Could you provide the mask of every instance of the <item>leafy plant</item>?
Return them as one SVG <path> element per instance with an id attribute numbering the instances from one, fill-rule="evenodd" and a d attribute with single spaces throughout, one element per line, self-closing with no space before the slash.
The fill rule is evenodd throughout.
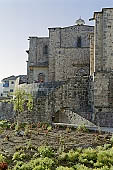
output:
<path id="1" fill-rule="evenodd" d="M 23 162 L 21 161 L 17 161 L 16 165 L 14 166 L 14 170 L 20 170 L 23 164 Z"/>
<path id="2" fill-rule="evenodd" d="M 33 99 L 32 95 L 25 92 L 25 90 L 19 89 L 20 90 L 16 90 L 14 94 L 15 96 L 14 101 L 13 99 L 14 106 L 14 110 L 17 111 L 18 114 L 22 112 L 26 109 L 29 111 L 32 111 L 33 107 Z"/>
<path id="3" fill-rule="evenodd" d="M 88 130 L 84 124 L 82 125 L 81 125 L 77 127 L 77 131 L 82 132 L 88 132 Z"/>
<path id="4" fill-rule="evenodd" d="M 61 161 L 67 161 L 68 157 L 68 154 L 64 152 L 63 152 L 59 155 L 58 159 Z"/>
<path id="5" fill-rule="evenodd" d="M 51 131 L 52 130 L 52 126 L 49 125 L 47 128 L 48 131 Z"/>
<path id="6" fill-rule="evenodd" d="M 73 162 L 73 163 L 77 161 L 78 161 L 79 156 L 79 152 L 71 150 L 67 153 L 63 152 L 62 153 L 59 157 L 59 160 L 62 161 L 69 161 L 70 163 Z"/>
<path id="7" fill-rule="evenodd" d="M 112 147 L 112 145 L 110 144 L 104 144 L 103 150 L 104 149 L 106 150 Z"/>
<path id="8" fill-rule="evenodd" d="M 23 152 L 25 151 L 20 150 L 22 151 L 15 152 L 13 156 L 12 160 L 19 161 L 25 160 L 24 159 L 28 156 Z"/>
<path id="9" fill-rule="evenodd" d="M 71 128 L 67 127 L 66 129 L 66 133 L 70 133 L 71 132 Z"/>
<path id="10" fill-rule="evenodd" d="M 70 150 L 67 155 L 68 155 L 67 160 L 71 162 L 79 161 L 78 160 L 79 156 L 79 152 L 71 150 Z"/>
<path id="11" fill-rule="evenodd" d="M 25 128 L 24 135 L 27 136 L 28 136 L 28 135 L 30 131 L 29 125 L 26 125 Z"/>
<path id="12" fill-rule="evenodd" d="M 113 144 L 113 134 L 112 137 L 110 139 L 111 144 Z"/>
<path id="13" fill-rule="evenodd" d="M 2 134 L 4 130 L 2 130 L 4 129 L 0 127 L 0 134 Z"/>
<path id="14" fill-rule="evenodd" d="M 85 165 L 90 165 L 90 166 L 94 164 L 95 161 L 96 163 L 97 159 L 97 151 L 95 149 L 89 148 L 88 149 L 84 149 L 82 153 L 80 154 L 79 158 L 79 162 L 84 164 Z"/>
<path id="15" fill-rule="evenodd" d="M 0 127 L 4 129 L 10 128 L 10 124 L 11 125 L 7 120 L 1 120 L 0 123 Z"/>
<path id="16" fill-rule="evenodd" d="M 40 156 L 45 157 L 51 157 L 55 154 L 54 153 L 51 147 L 47 146 L 40 146 L 38 149 L 39 154 L 40 152 Z"/>
<path id="17" fill-rule="evenodd" d="M 31 140 L 30 139 L 27 143 L 27 147 L 26 145 L 27 150 L 30 149 L 34 148 L 33 147 L 32 142 L 31 144 Z"/>
<path id="18" fill-rule="evenodd" d="M 2 162 L 6 159 L 5 158 L 1 153 L 0 155 L 0 162 Z"/>
<path id="19" fill-rule="evenodd" d="M 20 125 L 18 121 L 17 122 L 15 126 L 15 131 L 19 131 L 20 129 Z"/>
<path id="20" fill-rule="evenodd" d="M 31 165 L 32 163 L 34 168 L 35 167 L 41 165 L 39 166 L 43 169 L 46 170 L 47 169 L 51 169 L 54 165 L 54 161 L 50 158 L 46 157 L 44 158 L 38 158 L 32 161 L 31 160 Z M 44 168 L 45 168 L 46 169 L 44 169 Z M 38 167 L 38 168 L 39 168 L 39 167 Z"/>
<path id="21" fill-rule="evenodd" d="M 28 111 L 32 111 L 33 109 L 33 96 L 31 94 L 27 94 L 27 100 L 28 98 L 27 105 Z"/>
<path id="22" fill-rule="evenodd" d="M 60 166 L 55 169 L 57 170 L 74 170 L 72 167 L 70 168 L 62 166 Z"/>
<path id="23" fill-rule="evenodd" d="M 32 160 L 31 161 L 27 163 L 23 163 L 22 161 L 18 161 L 15 166 L 14 169 L 15 170 L 52 170 L 52 169 L 54 166 L 54 161 L 51 159 L 47 157 L 43 158 L 39 158 Z"/>
<path id="24" fill-rule="evenodd" d="M 24 90 L 19 90 L 21 89 L 17 90 L 16 90 L 14 94 L 15 96 L 15 97 L 13 101 L 14 105 L 14 110 L 18 112 L 19 115 L 19 113 L 24 111 L 24 104 L 26 100 L 26 95 Z"/>
<path id="25" fill-rule="evenodd" d="M 92 168 L 90 168 L 84 165 L 80 164 L 75 164 L 77 165 L 73 166 L 75 170 L 92 170 Z"/>
<path id="26" fill-rule="evenodd" d="M 97 157 L 97 161 L 94 165 L 94 166 L 99 167 L 106 166 L 111 167 L 109 166 L 113 165 L 113 148 L 105 150 L 103 150 L 99 152 L 98 151 Z"/>

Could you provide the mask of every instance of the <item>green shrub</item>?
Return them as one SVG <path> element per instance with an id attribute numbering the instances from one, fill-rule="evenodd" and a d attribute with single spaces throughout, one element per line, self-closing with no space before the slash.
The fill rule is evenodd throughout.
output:
<path id="1" fill-rule="evenodd" d="M 72 167 L 70 168 L 62 166 L 60 166 L 55 169 L 57 170 L 74 170 Z"/>
<path id="2" fill-rule="evenodd" d="M 3 128 L 0 127 L 0 133 L 1 135 L 4 131 Z"/>
<path id="3" fill-rule="evenodd" d="M 20 160 L 20 150 L 19 152 L 15 152 L 13 156 L 12 160 Z"/>
<path id="4" fill-rule="evenodd" d="M 112 145 L 113 143 L 113 134 L 111 138 L 110 139 Z"/>
<path id="5" fill-rule="evenodd" d="M 34 168 L 29 164 L 31 163 L 23 163 L 22 161 L 18 161 L 14 167 L 14 169 L 12 170 L 32 170 Z"/>
<path id="6" fill-rule="evenodd" d="M 34 168 L 38 166 L 39 169 L 39 166 L 43 168 L 41 169 L 44 170 L 42 169 L 46 170 L 47 168 L 50 169 L 54 166 L 55 163 L 54 162 L 51 158 L 46 157 L 44 158 L 38 158 L 34 160 L 31 160 L 30 163 L 32 166 Z M 44 168 L 45 168 L 46 169 L 44 169 Z"/>
<path id="7" fill-rule="evenodd" d="M 80 132 L 88 132 L 88 130 L 84 124 L 79 126 L 78 126 L 76 130 Z"/>
<path id="8" fill-rule="evenodd" d="M 11 125 L 7 120 L 1 120 L 0 123 L 0 127 L 4 129 L 10 128 L 10 124 Z"/>
<path id="9" fill-rule="evenodd" d="M 19 131 L 20 129 L 20 125 L 18 121 L 15 126 L 15 131 Z"/>
<path id="10" fill-rule="evenodd" d="M 1 153 L 0 155 L 0 162 L 2 162 L 6 159 L 5 158 Z"/>
<path id="11" fill-rule="evenodd" d="M 29 132 L 30 134 L 30 129 L 29 125 L 26 125 L 25 128 L 24 135 L 27 136 L 28 136 Z"/>
<path id="12" fill-rule="evenodd" d="M 55 164 L 53 160 L 47 157 L 43 158 L 39 158 L 29 161 L 31 162 L 25 163 L 21 161 L 17 161 L 16 166 L 15 164 L 14 170 L 50 170 L 54 167 L 54 163 Z"/>
<path id="13" fill-rule="evenodd" d="M 102 151 L 105 149 L 101 146 L 97 146 L 96 149 L 97 152 Z"/>
<path id="14" fill-rule="evenodd" d="M 48 131 L 51 131 L 52 130 L 52 126 L 49 125 L 47 128 Z"/>
<path id="15" fill-rule="evenodd" d="M 102 148 L 106 150 L 112 147 L 112 145 L 110 144 L 104 144 L 104 148 Z"/>
<path id="16" fill-rule="evenodd" d="M 49 158 L 53 156 L 54 154 L 54 153 L 51 147 L 47 146 L 40 146 L 38 149 L 38 151 L 41 157 L 49 157 Z"/>
<path id="17" fill-rule="evenodd" d="M 97 159 L 97 151 L 95 149 L 89 148 L 88 149 L 84 149 L 82 153 L 80 154 L 79 158 L 79 162 L 84 164 L 85 165 L 93 165 L 95 161 L 96 163 Z"/>
<path id="18" fill-rule="evenodd" d="M 26 127 L 27 124 L 28 126 L 28 123 L 26 122 L 21 122 L 20 126 L 22 129 Z"/>
<path id="19" fill-rule="evenodd" d="M 79 161 L 78 160 L 79 156 L 79 152 L 71 150 L 70 150 L 68 154 L 66 155 L 68 155 L 67 160 L 71 162 Z"/>
<path id="20" fill-rule="evenodd" d="M 112 169 L 107 166 L 102 166 L 104 167 L 93 169 L 94 170 L 113 170 L 113 166 Z"/>
<path id="21" fill-rule="evenodd" d="M 21 170 L 21 168 L 23 164 L 23 162 L 22 161 L 18 161 L 14 167 L 14 170 Z"/>
<path id="22" fill-rule="evenodd" d="M 103 150 L 97 153 L 97 162 L 95 164 L 96 167 L 108 166 L 109 167 L 113 165 L 113 148 L 107 150 Z"/>
<path id="23" fill-rule="evenodd" d="M 64 152 L 63 152 L 59 155 L 58 159 L 61 161 L 67 161 L 68 157 L 68 154 Z"/>
<path id="24" fill-rule="evenodd" d="M 74 163 L 78 161 L 79 156 L 79 152 L 71 150 L 67 153 L 63 152 L 59 155 L 58 160 L 62 162 L 63 161 L 71 163 Z"/>
<path id="25" fill-rule="evenodd" d="M 25 152 L 21 150 L 19 151 L 14 153 L 12 160 L 17 161 L 21 161 L 25 160 L 28 156 L 28 155 L 24 153 Z"/>
<path id="26" fill-rule="evenodd" d="M 78 164 L 72 167 L 76 170 L 92 170 L 92 168 L 89 168 L 84 165 L 80 164 Z"/>
<path id="27" fill-rule="evenodd" d="M 30 164 L 28 163 L 29 164 L 24 163 L 24 165 L 23 163 L 20 169 L 21 170 L 32 170 L 32 168 Z"/>
<path id="28" fill-rule="evenodd" d="M 39 165 L 34 168 L 32 169 L 35 170 L 46 170 L 45 168 L 40 165 Z M 50 169 L 46 169 L 48 170 Z"/>

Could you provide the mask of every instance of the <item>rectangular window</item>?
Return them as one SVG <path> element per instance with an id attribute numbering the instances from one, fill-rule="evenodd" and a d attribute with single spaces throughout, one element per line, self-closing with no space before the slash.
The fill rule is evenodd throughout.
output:
<path id="1" fill-rule="evenodd" d="M 11 81 L 11 84 L 14 84 L 14 81 Z"/>
<path id="2" fill-rule="evenodd" d="M 77 47 L 80 48 L 81 48 L 81 37 L 77 37 Z"/>
<path id="3" fill-rule="evenodd" d="M 3 87 L 9 87 L 9 82 L 7 80 L 5 83 L 4 81 Z"/>

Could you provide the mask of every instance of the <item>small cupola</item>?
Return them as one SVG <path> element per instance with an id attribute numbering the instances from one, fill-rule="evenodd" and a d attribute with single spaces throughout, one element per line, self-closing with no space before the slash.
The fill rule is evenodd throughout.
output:
<path id="1" fill-rule="evenodd" d="M 85 22 L 82 18 L 81 20 L 81 16 L 77 21 L 76 19 L 76 25 L 84 25 L 85 23 Z"/>

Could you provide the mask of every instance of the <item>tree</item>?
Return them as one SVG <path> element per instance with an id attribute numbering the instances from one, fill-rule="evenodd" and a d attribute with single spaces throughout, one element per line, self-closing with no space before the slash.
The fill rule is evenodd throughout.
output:
<path id="1" fill-rule="evenodd" d="M 25 90 L 19 89 L 15 91 L 14 96 L 15 96 L 13 100 L 14 106 L 14 110 L 17 111 L 18 116 L 19 114 L 19 113 L 23 112 L 25 109 L 25 107 L 28 111 L 32 111 L 33 107 L 33 96 L 30 94 L 25 92 Z"/>
<path id="2" fill-rule="evenodd" d="M 27 100 L 28 98 L 27 105 L 28 111 L 32 111 L 33 109 L 33 96 L 31 94 L 27 94 Z"/>

